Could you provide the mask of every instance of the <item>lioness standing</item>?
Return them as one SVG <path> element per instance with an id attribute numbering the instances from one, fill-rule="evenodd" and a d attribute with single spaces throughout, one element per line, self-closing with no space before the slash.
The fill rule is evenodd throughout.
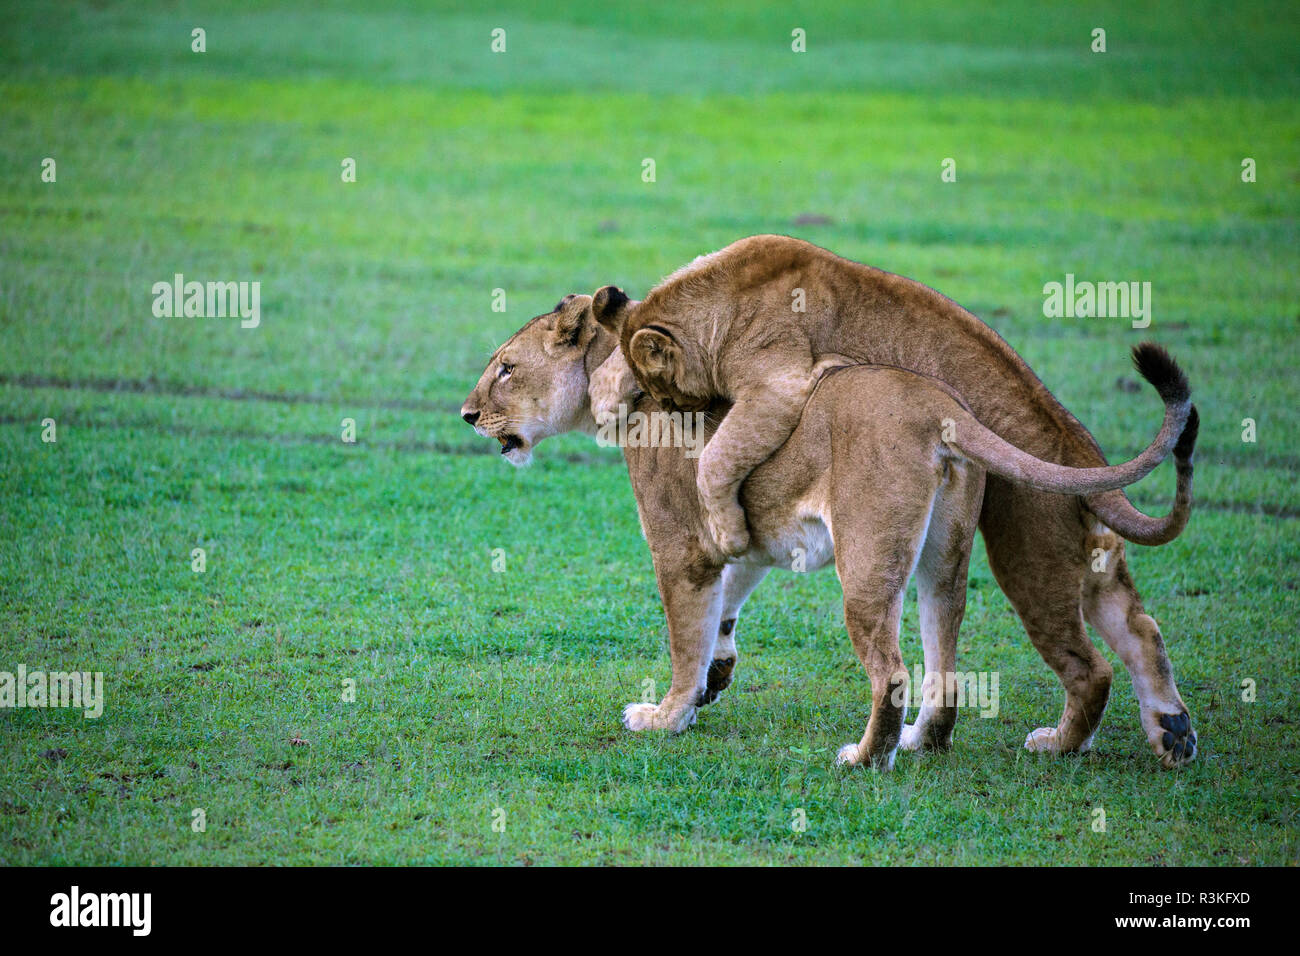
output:
<path id="1" fill-rule="evenodd" d="M 896 747 L 947 749 L 956 717 L 956 701 L 949 696 L 966 593 L 967 562 L 982 503 L 985 473 L 1059 493 L 1082 494 L 1120 486 L 1147 473 L 1163 455 L 1162 436 L 1131 462 L 1105 468 L 1074 469 L 1036 460 L 1002 440 L 976 420 L 954 390 L 933 378 L 897 369 L 857 365 L 830 370 L 816 387 L 791 438 L 747 479 L 740 494 L 753 530 L 749 552 L 737 561 L 724 562 L 709 536 L 695 491 L 696 461 L 668 431 L 668 440 L 629 441 L 622 446 L 668 625 L 673 681 L 661 701 L 628 704 L 622 720 L 630 731 L 682 730 L 729 685 L 737 657 L 737 617 L 749 596 L 773 566 L 790 569 L 797 548 L 802 571 L 834 563 L 843 588 L 846 626 L 872 686 L 872 714 L 862 739 L 839 749 L 838 762 L 890 767 Z M 633 382 L 626 399 L 639 415 L 663 414 L 653 398 L 638 391 L 614 335 L 594 320 L 591 297 L 569 295 L 552 312 L 532 320 L 495 352 L 460 411 L 478 433 L 498 440 L 502 456 L 516 466 L 526 464 L 538 442 L 565 431 L 598 432 L 592 408 L 597 395 Z M 921 708 L 913 724 L 903 727 L 905 708 L 897 693 L 908 686 L 898 641 L 902 602 L 909 576 L 916 579 L 925 669 Z M 1171 404 L 1188 391 L 1185 377 L 1165 351 L 1149 344 L 1135 350 L 1136 365 Z M 1194 414 L 1172 453 L 1181 463 L 1177 509 L 1186 509 L 1196 428 Z M 1195 733 L 1188 734 L 1184 760 L 1195 753 Z"/>
<path id="2" fill-rule="evenodd" d="M 816 364 L 827 355 L 919 372 L 951 385 L 985 426 L 1036 458 L 1082 468 L 1104 466 L 1106 461 L 1092 436 L 1054 397 L 1021 358 L 988 326 L 952 301 L 918 282 L 853 262 L 798 239 L 755 235 L 679 269 L 637 303 L 612 286 L 599 290 L 592 301 L 596 319 L 615 332 L 641 386 L 663 404 L 691 411 L 724 400 L 732 406 L 699 462 L 698 483 L 710 530 L 725 556 L 744 552 L 749 537 L 736 495 L 744 478 L 790 436 L 811 390 Z M 1066 704 L 1058 726 L 1031 732 L 1027 745 L 1038 750 L 1075 751 L 1088 747 L 1108 698 L 1113 669 L 1086 636 L 1084 618 L 1096 628 L 1132 673 L 1147 739 L 1166 767 L 1192 759 L 1190 715 L 1175 686 L 1159 628 L 1145 610 L 1128 574 L 1120 536 L 1139 544 L 1162 544 L 1179 535 L 1189 515 L 1190 483 L 1183 480 L 1189 461 L 1179 461 L 1179 502 L 1167 518 L 1155 519 L 1138 512 L 1118 490 L 1081 498 L 1048 494 L 989 475 L 979 519 L 993 573 L 1019 615 L 1032 641 L 1066 688 Z M 1165 452 L 1172 447 L 1192 411 L 1188 395 L 1166 396 Z"/>

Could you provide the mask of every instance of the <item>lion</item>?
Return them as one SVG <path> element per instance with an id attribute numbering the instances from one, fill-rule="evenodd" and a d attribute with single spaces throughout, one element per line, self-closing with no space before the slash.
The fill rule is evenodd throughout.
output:
<path id="1" fill-rule="evenodd" d="M 1038 459 L 1007 443 L 978 420 L 955 390 L 936 378 L 893 367 L 846 365 L 839 358 L 824 364 L 791 437 L 741 484 L 740 499 L 752 529 L 749 546 L 738 559 L 726 561 L 713 544 L 695 488 L 697 464 L 678 447 L 627 447 L 623 449 L 669 626 L 673 682 L 661 702 L 627 704 L 622 721 L 631 730 L 684 730 L 729 685 L 737 659 L 735 626 L 742 604 L 773 567 L 816 569 L 834 562 L 843 585 L 846 627 L 871 683 L 872 712 L 861 740 L 839 748 L 837 763 L 890 768 L 897 749 L 948 749 L 958 711 L 952 692 L 957 635 L 964 612 L 969 555 L 990 479 L 1076 497 L 1118 488 L 1149 472 L 1163 455 L 1163 431 L 1143 453 L 1122 465 L 1076 469 Z M 630 388 L 633 378 L 613 332 L 597 320 L 591 296 L 569 295 L 551 312 L 534 318 L 495 352 L 460 412 L 479 433 L 497 440 L 507 461 L 523 466 L 543 438 L 569 431 L 597 432 L 592 396 Z M 920 709 L 913 723 L 905 725 L 908 680 L 899 649 L 900 606 L 910 577 L 916 576 L 925 669 Z M 1134 353 L 1142 373 L 1173 403 L 1187 388 L 1182 371 L 1160 348 L 1146 344 Z M 1190 508 L 1191 463 L 1196 422 L 1194 410 L 1173 453 L 1179 464 L 1176 512 Z M 663 408 L 651 395 L 619 394 L 642 414 Z M 1195 755 L 1195 734 L 1188 728 L 1179 763 Z M 1047 751 L 1037 730 L 1025 742 L 1030 749 Z"/>
<path id="2" fill-rule="evenodd" d="M 637 302 L 612 285 L 598 290 L 593 306 L 599 322 L 619 334 L 620 345 L 641 385 L 672 406 L 689 409 L 724 398 L 733 408 L 700 460 L 698 486 L 709 514 L 711 536 L 725 556 L 744 546 L 747 530 L 735 495 L 741 479 L 789 434 L 815 377 L 810 372 L 824 354 L 840 354 L 856 362 L 905 368 L 952 385 L 983 425 L 1036 458 L 1084 468 L 1107 464 L 1094 438 L 995 331 L 951 300 L 919 282 L 845 259 L 800 239 L 768 235 L 749 237 L 682 267 Z M 1183 763 L 1191 732 L 1190 712 L 1177 691 L 1160 629 L 1145 609 L 1129 574 L 1122 540 L 1155 546 L 1177 538 L 1190 517 L 1190 482 L 1183 482 L 1179 460 L 1178 498 L 1171 513 L 1159 519 L 1137 512 L 1121 489 L 1084 496 L 1058 496 L 990 474 L 979 519 L 991 568 L 1038 651 L 1055 671 L 1067 694 L 1058 725 L 1036 731 L 1035 747 L 1064 753 L 1086 749 L 1108 700 L 1113 669 L 1087 636 L 1085 621 L 1097 630 L 1132 674 L 1144 733 L 1165 767 Z M 1192 412 L 1188 394 L 1168 402 L 1162 441 L 1173 442 Z M 597 410 L 607 409 L 611 396 L 600 395 Z"/>

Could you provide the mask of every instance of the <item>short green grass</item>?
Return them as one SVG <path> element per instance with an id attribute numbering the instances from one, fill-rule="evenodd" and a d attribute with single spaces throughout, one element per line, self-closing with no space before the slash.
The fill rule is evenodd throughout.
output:
<path id="1" fill-rule="evenodd" d="M 1158 4 L 871 5 L 573 4 L 558 12 L 512 1 L 472 14 L 457 5 L 251 4 L 193 11 L 172 3 L 8 4 L 0 15 L 0 668 L 103 670 L 108 702 L 98 721 L 63 710 L 0 710 L 0 863 L 801 863 L 1292 864 L 1297 861 L 1296 652 L 1300 575 L 1296 367 L 1300 115 L 1293 6 L 1199 4 L 1176 16 Z M 835 576 L 774 574 L 745 610 L 737 683 L 680 738 L 626 734 L 617 716 L 648 679 L 668 684 L 665 627 L 621 458 L 573 436 L 541 445 L 534 468 L 513 472 L 455 414 L 495 343 L 564 294 L 615 282 L 637 294 L 698 253 L 763 230 L 789 232 L 938 287 L 993 323 L 1117 459 L 1143 446 L 1159 415 L 1152 394 L 1131 391 L 1126 349 L 1150 334 L 1187 365 L 1203 416 L 1194 521 L 1178 542 L 1129 554 L 1148 608 L 1160 620 L 1203 746 L 1191 768 L 1161 773 L 1145 745 L 1122 667 L 1095 753 L 1049 760 L 1022 751 L 1026 731 L 1057 719 L 1062 696 L 976 553 L 959 664 L 1001 675 L 997 718 L 964 714 L 950 755 L 901 755 L 893 775 L 833 771 L 834 747 L 861 734 L 868 687 L 841 628 Z M 1154 323 L 1144 334 L 1121 320 L 1043 318 L 1041 286 L 1065 275 L 1153 282 Z M 262 327 L 243 331 L 230 319 L 154 319 L 150 286 L 174 275 L 262 281 Z M 1162 512 L 1174 483 L 1167 465 L 1135 489 L 1139 505 Z M 919 658 L 914 609 L 908 609 L 904 656 Z M 1089 52 L 1092 27 L 1107 28 L 1108 53 Z M 507 28 L 507 53 L 489 53 L 489 32 Z M 207 30 L 207 54 L 189 52 L 191 28 Z M 341 158 L 357 159 L 358 183 L 340 182 Z M 808 53 L 789 52 L 792 28 L 807 30 Z M 341 419 L 356 419 L 358 443 L 339 441 Z M 57 159 L 57 183 L 40 182 L 42 158 Z M 957 159 L 958 182 L 940 183 L 943 158 Z M 1258 182 L 1241 182 L 1242 158 L 1256 159 Z M 43 418 L 56 419 L 58 443 L 41 442 Z M 191 572 L 191 549 L 206 549 L 207 572 Z M 1259 441 L 1242 442 L 1242 419 L 1255 419 Z"/>

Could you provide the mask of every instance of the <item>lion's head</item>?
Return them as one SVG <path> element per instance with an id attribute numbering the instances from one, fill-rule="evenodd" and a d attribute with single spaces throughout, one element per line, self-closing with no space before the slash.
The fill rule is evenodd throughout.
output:
<path id="1" fill-rule="evenodd" d="M 707 357 L 702 349 L 688 339 L 681 339 L 665 324 L 656 323 L 653 316 L 638 315 L 639 302 L 630 301 L 620 289 L 610 286 L 598 290 L 593 297 L 595 316 L 599 324 L 617 337 L 638 386 L 669 411 L 695 412 L 708 408 L 713 401 L 709 379 Z"/>
<path id="2" fill-rule="evenodd" d="M 461 415 L 479 434 L 499 440 L 502 455 L 517 467 L 530 463 L 533 446 L 545 438 L 573 430 L 592 431 L 595 426 L 587 390 L 593 373 L 618 345 L 616 337 L 596 321 L 592 310 L 593 296 L 572 294 L 563 297 L 552 312 L 535 317 L 494 352 L 479 380 L 461 408 Z"/>

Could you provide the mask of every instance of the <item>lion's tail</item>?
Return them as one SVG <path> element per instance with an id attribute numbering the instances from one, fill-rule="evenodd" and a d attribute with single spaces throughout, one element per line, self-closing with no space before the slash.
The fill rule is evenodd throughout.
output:
<path id="1" fill-rule="evenodd" d="M 1151 444 L 1132 460 L 1113 466 L 1079 468 L 1043 461 L 1005 441 L 963 409 L 956 413 L 951 440 L 945 439 L 950 447 L 998 476 L 1048 492 L 1084 496 L 1089 509 L 1108 526 L 1130 541 L 1142 544 L 1163 544 L 1180 534 L 1190 517 L 1192 461 L 1199 421 L 1186 376 L 1173 358 L 1160 346 L 1147 342 L 1133 348 L 1133 361 L 1140 374 L 1157 389 L 1165 403 L 1165 414 L 1161 429 Z M 1165 518 L 1152 518 L 1136 510 L 1119 489 L 1144 478 L 1172 452 L 1177 466 L 1177 488 L 1174 508 Z"/>
<path id="2" fill-rule="evenodd" d="M 1151 517 L 1137 510 L 1128 500 L 1122 490 L 1111 491 L 1086 498 L 1085 502 L 1090 511 L 1109 527 L 1131 542 L 1143 545 L 1161 545 L 1173 540 L 1184 530 L 1190 518 L 1192 502 L 1193 455 L 1199 424 L 1199 416 L 1193 404 L 1183 432 L 1173 450 L 1177 474 L 1175 503 L 1169 513 L 1161 518 Z"/>

